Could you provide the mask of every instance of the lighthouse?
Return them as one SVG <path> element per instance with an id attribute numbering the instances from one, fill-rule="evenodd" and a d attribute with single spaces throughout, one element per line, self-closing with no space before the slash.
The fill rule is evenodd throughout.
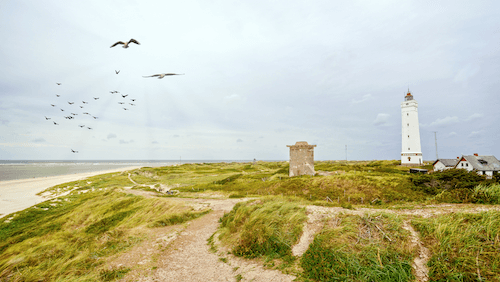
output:
<path id="1" fill-rule="evenodd" d="M 420 140 L 418 116 L 418 102 L 414 100 L 413 96 L 409 90 L 405 96 L 405 101 L 401 103 L 402 123 L 402 142 L 401 161 L 401 165 L 414 166 L 422 165 L 423 161 L 422 156 Z"/>

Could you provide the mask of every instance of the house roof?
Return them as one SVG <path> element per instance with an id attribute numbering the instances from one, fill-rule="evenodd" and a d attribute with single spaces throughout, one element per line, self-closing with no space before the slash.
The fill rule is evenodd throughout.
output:
<path id="1" fill-rule="evenodd" d="M 481 156 L 469 155 L 465 155 L 460 159 L 465 159 L 466 161 L 470 163 L 473 168 L 474 169 L 482 171 L 500 171 L 500 161 L 493 156 Z"/>
<path id="2" fill-rule="evenodd" d="M 458 160 L 459 159 L 438 159 L 434 162 L 433 166 L 434 165 L 439 161 L 445 165 L 445 167 L 453 167 L 457 164 Z"/>

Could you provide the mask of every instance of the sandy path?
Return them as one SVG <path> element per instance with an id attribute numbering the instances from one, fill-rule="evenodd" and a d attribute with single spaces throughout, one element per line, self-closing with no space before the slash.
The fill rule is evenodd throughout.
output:
<path id="1" fill-rule="evenodd" d="M 273 270 L 265 269 L 257 263 L 250 261 L 234 257 L 224 252 L 224 254 L 211 252 L 210 247 L 207 243 L 208 238 L 216 231 L 219 225 L 219 218 L 223 216 L 224 212 L 229 212 L 236 203 L 243 199 L 217 200 L 195 200 L 198 204 L 211 206 L 212 212 L 198 219 L 191 221 L 188 226 L 172 243 L 174 247 L 170 248 L 158 258 L 158 268 L 148 277 L 144 277 L 138 281 L 236 281 L 239 274 L 241 281 L 293 281 L 294 276 L 286 275 L 277 270 Z"/>
<path id="2" fill-rule="evenodd" d="M 93 176 L 102 174 L 137 169 L 141 166 L 134 166 L 132 167 L 128 167 L 110 170 L 99 171 L 66 175 L 24 179 L 18 180 L 0 181 L 0 218 L 11 213 L 23 210 L 45 200 L 44 198 L 36 195 L 38 193 L 50 187 L 68 182 L 84 179 Z"/>

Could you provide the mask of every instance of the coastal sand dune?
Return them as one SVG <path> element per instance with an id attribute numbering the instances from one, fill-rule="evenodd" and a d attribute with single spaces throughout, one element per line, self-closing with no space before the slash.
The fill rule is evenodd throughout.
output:
<path id="1" fill-rule="evenodd" d="M 3 181 L 0 181 L 0 218 L 1 218 L 11 213 L 23 210 L 45 200 L 44 198 L 36 195 L 38 193 L 50 187 L 68 182 L 75 181 L 101 174 L 137 169 L 141 166 L 132 166 L 123 168 L 108 170 L 57 176 L 33 178 L 27 179 Z"/>

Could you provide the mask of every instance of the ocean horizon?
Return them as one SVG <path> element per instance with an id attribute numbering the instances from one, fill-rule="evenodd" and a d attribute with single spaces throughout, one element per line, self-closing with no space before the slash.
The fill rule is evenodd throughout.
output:
<path id="1" fill-rule="evenodd" d="M 156 167 L 176 165 L 190 163 L 208 163 L 231 162 L 251 162 L 254 160 L 0 160 L 0 181 L 16 180 L 43 177 L 66 175 L 80 173 L 103 171 L 133 166 L 150 167 Z"/>

